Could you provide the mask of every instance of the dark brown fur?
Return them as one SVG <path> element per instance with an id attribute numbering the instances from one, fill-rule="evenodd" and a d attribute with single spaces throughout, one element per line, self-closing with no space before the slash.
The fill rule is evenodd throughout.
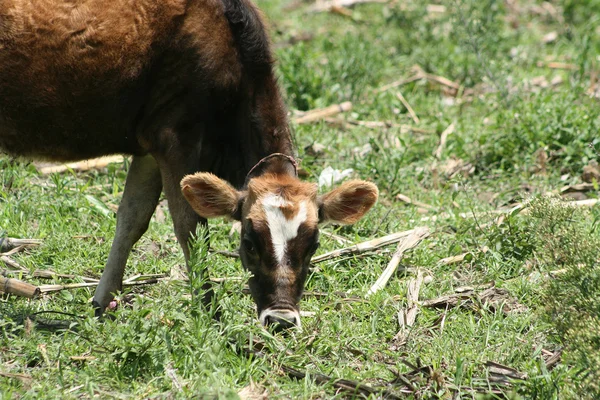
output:
<path id="1" fill-rule="evenodd" d="M 0 148 L 12 154 L 63 161 L 87 158 L 114 153 L 139 154 L 152 153 L 167 158 L 176 157 L 177 148 L 198 152 L 185 171 L 211 170 L 237 184 L 250 167 L 263 156 L 276 151 L 290 154 L 291 148 L 284 107 L 272 72 L 269 44 L 258 13 L 247 0 L 43 0 L 1 0 L 0 5 Z"/>
<path id="2" fill-rule="evenodd" d="M 187 260 L 189 256 L 188 242 L 198 223 L 206 220 L 196 215 L 181 193 L 179 182 L 184 176 L 199 171 L 209 171 L 238 187 L 244 186 L 247 172 L 261 159 L 272 153 L 293 154 L 285 108 L 272 69 L 273 60 L 267 35 L 258 12 L 249 0 L 0 0 L 0 151 L 19 156 L 67 161 L 120 153 L 134 155 L 119 210 L 116 233 L 106 266 L 94 297 L 95 306 L 102 311 L 121 287 L 126 261 L 132 247 L 145 231 L 162 189 L 167 197 L 177 236 Z"/>

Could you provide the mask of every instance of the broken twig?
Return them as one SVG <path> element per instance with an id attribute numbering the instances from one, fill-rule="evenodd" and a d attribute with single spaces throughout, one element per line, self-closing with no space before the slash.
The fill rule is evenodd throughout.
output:
<path id="1" fill-rule="evenodd" d="M 491 361 L 487 361 L 484 365 L 488 368 L 489 380 L 490 383 L 501 384 L 510 384 L 511 380 L 527 380 L 527 374 L 519 371 L 511 367 L 507 366 Z"/>
<path id="2" fill-rule="evenodd" d="M 428 211 L 434 209 L 434 207 L 425 203 L 415 200 L 414 200 L 407 196 L 402 194 L 398 194 L 395 196 L 395 200 L 396 199 L 403 202 L 407 204 L 410 204 L 416 206 L 416 207 L 424 209 Z"/>
<path id="3" fill-rule="evenodd" d="M 455 123 L 451 123 L 442 133 L 440 137 L 440 141 L 439 145 L 434 153 L 435 158 L 439 160 L 441 157 L 442 152 L 446 144 L 447 138 L 448 136 L 454 132 L 455 128 Z"/>
<path id="4" fill-rule="evenodd" d="M 84 171 L 103 168 L 112 163 L 119 163 L 124 161 L 124 157 L 120 155 L 113 156 L 108 156 L 87 160 L 65 164 L 36 167 L 41 174 L 45 175 L 53 173 L 61 173 L 69 170 L 78 171 Z"/>
<path id="5" fill-rule="evenodd" d="M 395 243 L 409 236 L 415 232 L 415 229 L 406 231 L 398 232 L 378 238 L 363 242 L 344 248 L 335 250 L 312 258 L 311 263 L 318 263 L 334 258 L 346 255 L 351 255 L 365 252 L 375 250 L 390 244 Z"/>
<path id="6" fill-rule="evenodd" d="M 42 244 L 42 240 L 38 239 L 25 239 L 9 238 L 5 237 L 0 239 L 0 253 L 10 251 L 16 248 L 23 248 L 35 246 Z"/>
<path id="7" fill-rule="evenodd" d="M 4 255 L 0 256 L 0 261 L 2 262 L 9 267 L 20 271 L 25 271 L 25 268 L 9 257 Z"/>
<path id="8" fill-rule="evenodd" d="M 328 117 L 341 113 L 346 112 L 352 109 L 352 102 L 345 102 L 340 104 L 330 106 L 325 108 L 312 110 L 306 112 L 301 116 L 295 118 L 294 122 L 298 124 L 302 124 L 309 123 L 321 120 Z"/>
<path id="9" fill-rule="evenodd" d="M 396 94 L 397 97 L 407 110 L 415 123 L 419 125 L 420 121 L 414 110 L 410 105 L 400 91 L 399 90 Z"/>
<path id="10" fill-rule="evenodd" d="M 369 290 L 366 295 L 369 296 L 384 288 L 387 283 L 395 271 L 401 259 L 406 251 L 415 247 L 424 239 L 430 235 L 430 230 L 426 227 L 418 227 L 413 230 L 413 232 L 398 244 L 397 248 L 390 262 L 382 274 Z"/>
<path id="11" fill-rule="evenodd" d="M 417 277 L 409 281 L 407 293 L 408 308 L 400 310 L 398 314 L 398 320 L 400 327 L 399 332 L 394 336 L 393 341 L 396 343 L 405 343 L 406 341 L 408 329 L 414 325 L 418 309 L 418 301 L 420 289 L 424 279 L 422 271 L 419 269 L 417 272 Z"/>
<path id="12" fill-rule="evenodd" d="M 310 13 L 325 12 L 330 11 L 335 8 L 341 8 L 350 7 L 358 4 L 369 3 L 380 3 L 384 4 L 388 3 L 388 0 L 332 0 L 318 3 L 307 9 L 307 12 Z"/>

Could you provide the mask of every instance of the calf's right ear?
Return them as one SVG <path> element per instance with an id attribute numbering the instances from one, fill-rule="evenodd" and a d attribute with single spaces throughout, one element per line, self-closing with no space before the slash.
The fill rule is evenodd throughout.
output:
<path id="1" fill-rule="evenodd" d="M 223 217 L 230 217 L 239 220 L 241 216 L 240 214 L 243 197 L 243 193 L 238 191 L 227 182 L 210 173 L 199 172 L 195 174 L 186 176 L 182 179 L 181 184 L 182 193 L 195 212 L 202 217 L 206 218 Z"/>

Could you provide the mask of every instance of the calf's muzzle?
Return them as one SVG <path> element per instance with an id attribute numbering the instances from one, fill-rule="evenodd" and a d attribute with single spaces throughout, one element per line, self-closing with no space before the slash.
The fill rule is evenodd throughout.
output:
<path id="1" fill-rule="evenodd" d="M 271 327 L 277 332 L 285 330 L 290 328 L 301 327 L 299 311 L 283 309 L 267 309 L 262 311 L 259 317 L 261 324 L 266 327 Z"/>

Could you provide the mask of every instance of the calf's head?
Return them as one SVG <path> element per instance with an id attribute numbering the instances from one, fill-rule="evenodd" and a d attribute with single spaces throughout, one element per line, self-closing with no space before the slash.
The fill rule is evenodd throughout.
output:
<path id="1" fill-rule="evenodd" d="M 340 224 L 351 224 L 359 220 L 377 200 L 378 190 L 374 184 L 360 180 L 349 181 L 321 196 L 317 194 L 316 185 L 300 181 L 296 177 L 286 173 L 266 173 L 249 179 L 246 191 L 238 191 L 225 181 L 209 173 L 198 173 L 186 176 L 181 183 L 183 193 L 194 210 L 201 216 L 207 218 L 227 216 L 238 220 L 242 223 L 240 254 L 243 266 L 252 273 L 249 283 L 252 296 L 256 304 L 260 321 L 265 326 L 273 324 L 277 330 L 300 325 L 299 304 L 311 259 L 319 245 L 318 224 L 330 221 Z"/>

